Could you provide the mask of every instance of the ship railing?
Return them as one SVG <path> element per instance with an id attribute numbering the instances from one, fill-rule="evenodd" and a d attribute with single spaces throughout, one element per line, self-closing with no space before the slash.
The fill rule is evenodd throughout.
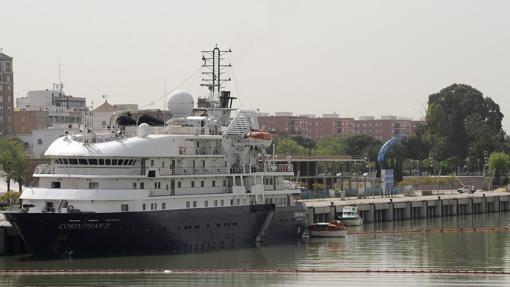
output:
<path id="1" fill-rule="evenodd" d="M 261 172 L 293 172 L 293 168 L 292 164 L 275 164 L 273 165 L 265 165 L 237 166 L 230 168 L 230 172 L 234 174 L 254 173 Z"/>
<path id="2" fill-rule="evenodd" d="M 179 155 L 221 155 L 222 153 L 222 148 L 220 147 L 192 147 L 180 146 L 178 147 L 179 153 Z"/>
<path id="3" fill-rule="evenodd" d="M 189 167 L 167 168 L 160 168 L 158 169 L 160 176 L 181 175 L 205 175 L 224 174 L 228 174 L 228 170 L 227 168 L 223 166 L 216 167 L 212 166 L 214 167 Z"/>
<path id="4" fill-rule="evenodd" d="M 44 167 L 46 166 L 38 167 L 34 170 L 34 174 L 56 174 L 79 175 L 101 175 L 110 174 L 114 173 L 120 175 L 139 175 L 139 168 L 129 167 L 131 166 L 122 167 L 124 166 L 102 167 L 58 167 L 52 166 Z M 104 171 L 108 171 L 107 173 Z"/>
<path id="5" fill-rule="evenodd" d="M 232 187 L 226 186 L 221 186 L 219 187 L 199 187 L 177 188 L 175 190 L 157 189 L 153 189 L 149 190 L 149 197 L 167 196 L 194 195 L 217 194 L 228 193 L 232 193 Z"/>

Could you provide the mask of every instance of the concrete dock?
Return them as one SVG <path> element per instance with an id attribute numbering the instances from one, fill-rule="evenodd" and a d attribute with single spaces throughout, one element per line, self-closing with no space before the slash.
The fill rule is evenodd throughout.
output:
<path id="1" fill-rule="evenodd" d="M 389 198 L 384 198 L 378 197 L 363 199 L 350 199 L 330 198 L 310 200 L 302 200 L 308 207 L 307 219 L 309 223 L 316 222 L 326 222 L 337 218 L 341 213 L 344 206 L 352 205 L 356 205 L 365 223 L 414 219 L 473 214 L 510 211 L 510 193 L 505 191 L 490 191 L 484 192 L 483 191 L 470 194 L 461 194 L 454 192 L 446 194 L 423 196 L 405 196 Z"/>

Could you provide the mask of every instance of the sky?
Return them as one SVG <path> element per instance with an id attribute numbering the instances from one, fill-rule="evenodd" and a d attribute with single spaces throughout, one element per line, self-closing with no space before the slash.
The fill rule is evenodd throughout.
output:
<path id="1" fill-rule="evenodd" d="M 424 116 L 428 96 L 453 83 L 464 83 L 472 86 L 495 101 L 505 116 L 502 127 L 510 132 L 510 1 L 431 0 L 423 1 L 396 0 L 348 1 L 256 0 L 168 1 L 47 0 L 43 1 L 1 0 L 0 45 L 4 53 L 14 58 L 15 95 L 24 97 L 28 91 L 48 88 L 59 79 L 59 63 L 66 94 L 87 98 L 87 105 L 97 106 L 103 102 L 102 95 L 107 95 L 110 103 L 135 103 L 144 108 L 164 108 L 164 94 L 176 89 L 187 90 L 196 96 L 206 94 L 199 86 L 201 58 L 200 51 L 214 48 L 215 44 L 224 49 L 232 49 L 229 60 L 233 67 L 229 74 L 232 80 L 227 86 L 239 99 L 238 107 L 272 113 L 282 111 L 309 114 L 336 113 L 343 117 L 394 115 L 418 119 Z"/>

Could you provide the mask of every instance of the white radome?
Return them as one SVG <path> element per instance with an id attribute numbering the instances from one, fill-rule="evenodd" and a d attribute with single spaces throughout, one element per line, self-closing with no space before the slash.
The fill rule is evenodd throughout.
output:
<path id="1" fill-rule="evenodd" d="M 192 113 L 194 105 L 194 100 L 191 94 L 187 92 L 181 91 L 174 91 L 171 95 L 167 103 L 167 107 L 168 109 L 174 117 L 184 117 L 188 116 Z"/>
<path id="2" fill-rule="evenodd" d="M 142 138 L 146 137 L 150 132 L 151 128 L 150 127 L 147 123 L 143 123 L 139 125 L 138 130 L 138 136 Z"/>

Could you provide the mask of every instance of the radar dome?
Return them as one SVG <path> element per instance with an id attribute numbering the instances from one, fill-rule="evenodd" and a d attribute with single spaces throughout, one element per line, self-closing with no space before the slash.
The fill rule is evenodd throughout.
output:
<path id="1" fill-rule="evenodd" d="M 175 117 L 185 117 L 191 114 L 193 110 L 194 104 L 194 100 L 191 94 L 183 91 L 174 91 L 171 95 L 167 103 L 167 107 L 171 114 Z"/>
<path id="2" fill-rule="evenodd" d="M 151 128 L 150 127 L 147 123 L 143 123 L 139 125 L 138 130 L 138 136 L 142 138 L 146 137 L 149 133 Z"/>

